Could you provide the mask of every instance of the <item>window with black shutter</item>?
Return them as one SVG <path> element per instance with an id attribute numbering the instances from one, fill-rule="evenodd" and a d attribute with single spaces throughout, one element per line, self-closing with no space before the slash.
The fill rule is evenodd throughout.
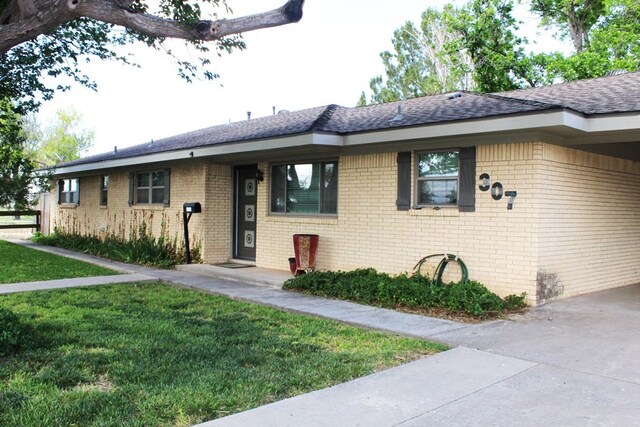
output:
<path id="1" fill-rule="evenodd" d="M 429 207 L 458 207 L 460 212 L 475 212 L 475 187 L 476 151 L 475 146 L 456 150 L 448 150 L 421 152 L 415 152 L 416 173 L 412 176 L 411 160 L 412 152 L 399 152 L 397 157 L 398 179 L 397 199 L 396 204 L 398 210 L 409 210 L 413 199 L 416 208 Z M 412 199 L 411 183 L 415 181 L 415 194 Z"/>

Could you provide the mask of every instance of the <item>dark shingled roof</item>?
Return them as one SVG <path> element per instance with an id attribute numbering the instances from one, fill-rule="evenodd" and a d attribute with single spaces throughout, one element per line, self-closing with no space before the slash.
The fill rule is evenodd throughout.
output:
<path id="1" fill-rule="evenodd" d="M 528 89 L 504 92 L 498 95 L 516 99 L 560 104 L 565 107 L 587 115 L 632 112 L 640 111 L 640 72 L 634 73 L 625 73 L 592 79 Z"/>
<path id="2" fill-rule="evenodd" d="M 344 134 L 432 124 L 557 109 L 570 109 L 586 115 L 640 111 L 640 72 L 622 74 L 593 79 L 529 89 L 490 94 L 479 94 L 468 92 L 458 92 L 435 95 L 390 103 L 354 108 L 349 108 L 333 105 L 318 107 L 206 128 L 111 152 L 88 157 L 58 165 L 67 166 L 134 157 L 157 153 L 222 144 L 281 137 L 314 132 L 323 133 Z M 402 120 L 393 120 L 397 115 L 401 115 Z"/>

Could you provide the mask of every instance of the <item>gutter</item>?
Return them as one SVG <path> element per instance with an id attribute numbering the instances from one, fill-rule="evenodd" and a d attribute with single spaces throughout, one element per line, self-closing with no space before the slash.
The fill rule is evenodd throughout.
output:
<path id="1" fill-rule="evenodd" d="M 59 176 L 106 169 L 128 167 L 183 159 L 211 157 L 285 149 L 323 147 L 345 148 L 394 142 L 416 142 L 434 139 L 462 137 L 468 138 L 475 136 L 530 131 L 538 134 L 542 133 L 555 134 L 569 142 L 574 138 L 581 138 L 576 143 L 594 140 L 609 132 L 640 132 L 640 121 L 637 113 L 633 113 L 587 116 L 569 109 L 562 109 L 506 116 L 496 116 L 468 120 L 400 127 L 384 130 L 372 130 L 353 133 L 339 134 L 314 131 L 312 128 L 308 133 L 250 141 L 232 142 L 143 155 L 139 156 L 66 166 L 57 167 L 54 172 L 54 176 Z"/>

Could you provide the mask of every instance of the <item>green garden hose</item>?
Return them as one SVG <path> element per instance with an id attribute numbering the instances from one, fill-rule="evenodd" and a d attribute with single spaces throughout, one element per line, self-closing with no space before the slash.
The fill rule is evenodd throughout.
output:
<path id="1" fill-rule="evenodd" d="M 461 283 L 467 283 L 469 279 L 468 269 L 464 261 L 457 256 L 452 254 L 432 254 L 421 259 L 414 268 L 414 270 L 418 276 L 421 276 L 421 270 L 422 266 L 429 258 L 442 257 L 442 258 L 434 272 L 435 283 L 439 285 L 442 284 L 442 276 L 447 265 L 452 261 L 459 264 L 461 271 Z"/>

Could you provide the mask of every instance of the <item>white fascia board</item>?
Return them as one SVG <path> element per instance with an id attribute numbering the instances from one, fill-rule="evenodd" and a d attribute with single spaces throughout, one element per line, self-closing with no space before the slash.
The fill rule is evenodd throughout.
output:
<path id="1" fill-rule="evenodd" d="M 313 145 L 332 146 L 336 146 L 338 147 L 343 145 L 344 141 L 344 137 L 340 135 L 333 134 L 317 133 L 312 134 L 313 140 Z"/>
<path id="2" fill-rule="evenodd" d="M 120 159 L 109 160 L 93 163 L 89 163 L 57 168 L 55 168 L 54 176 L 74 174 L 98 170 L 110 169 L 135 166 L 193 158 L 212 157 L 224 155 L 230 155 L 255 151 L 261 151 L 309 146 L 342 146 L 342 136 L 329 134 L 308 133 L 294 136 L 268 139 L 256 141 L 231 143 L 225 143 L 209 146 L 157 153 Z"/>
<path id="3" fill-rule="evenodd" d="M 622 114 L 601 116 L 592 117 L 588 119 L 588 125 L 587 132 L 601 132 L 624 131 L 640 131 L 640 112 L 634 113 Z"/>
<path id="4" fill-rule="evenodd" d="M 378 131 L 366 132 L 344 136 L 344 147 L 364 144 L 381 143 L 387 142 L 450 137 L 501 132 L 510 132 L 526 130 L 534 131 L 552 127 L 564 127 L 582 131 L 586 131 L 588 126 L 585 118 L 580 114 L 569 111 L 554 111 L 506 117 L 485 118 L 466 121 L 456 121 L 452 122 Z"/>

